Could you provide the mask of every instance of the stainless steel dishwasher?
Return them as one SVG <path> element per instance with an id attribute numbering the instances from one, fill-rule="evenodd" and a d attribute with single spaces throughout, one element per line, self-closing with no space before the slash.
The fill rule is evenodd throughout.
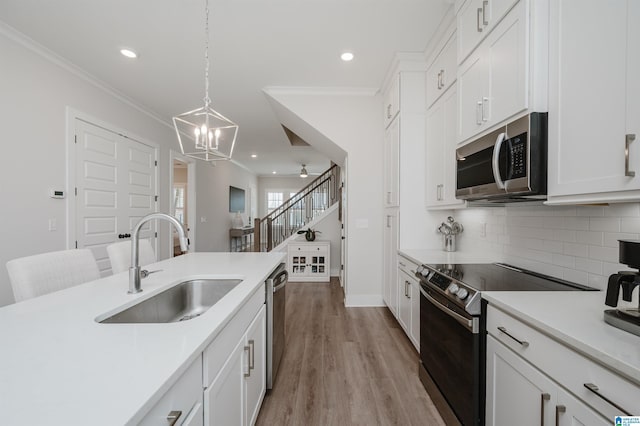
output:
<path id="1" fill-rule="evenodd" d="M 285 302 L 286 286 L 288 279 L 288 274 L 285 263 L 281 263 L 270 276 L 266 279 L 266 302 L 267 324 L 267 389 L 272 389 L 282 356 L 284 351 L 285 341 Z"/>

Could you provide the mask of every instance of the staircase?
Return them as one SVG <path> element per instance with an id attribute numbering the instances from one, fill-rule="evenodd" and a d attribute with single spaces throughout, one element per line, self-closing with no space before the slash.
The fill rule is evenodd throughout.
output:
<path id="1" fill-rule="evenodd" d="M 339 190 L 339 184 L 340 168 L 335 164 L 293 196 L 262 219 L 256 218 L 254 224 L 254 246 L 253 251 L 270 251 L 323 213 L 340 199 Z"/>

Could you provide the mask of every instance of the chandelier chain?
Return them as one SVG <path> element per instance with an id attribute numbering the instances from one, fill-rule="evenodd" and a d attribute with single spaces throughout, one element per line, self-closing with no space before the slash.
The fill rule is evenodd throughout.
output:
<path id="1" fill-rule="evenodd" d="M 205 106 L 208 107 L 211 102 L 209 95 L 209 70 L 210 66 L 209 53 L 209 4 L 208 0 L 205 0 L 205 63 L 205 99 L 204 97 Z"/>

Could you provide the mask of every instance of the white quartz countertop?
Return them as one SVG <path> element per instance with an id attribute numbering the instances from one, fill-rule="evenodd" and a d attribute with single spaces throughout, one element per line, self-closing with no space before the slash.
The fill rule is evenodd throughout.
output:
<path id="1" fill-rule="evenodd" d="M 51 294 L 0 308 L 0 410 L 3 424 L 14 425 L 64 424 L 69 425 L 107 425 L 136 424 L 200 354 L 257 288 L 262 285 L 269 273 L 284 259 L 285 253 L 193 253 L 145 266 L 149 270 L 163 269 L 142 280 L 143 292 L 135 295 L 128 294 L 128 271 Z M 95 318 L 109 312 L 116 312 L 182 281 L 197 278 L 239 278 L 244 280 L 203 315 L 188 321 L 166 324 L 99 324 Z"/>
<path id="2" fill-rule="evenodd" d="M 489 253 L 465 251 L 447 252 L 435 249 L 401 249 L 397 252 L 418 264 L 450 264 L 481 263 L 492 263 L 502 261 L 498 255 Z"/>
<path id="3" fill-rule="evenodd" d="M 582 354 L 640 385 L 640 337 L 608 325 L 603 319 L 603 311 L 610 308 L 604 305 L 605 292 L 483 292 L 483 297 L 489 304 L 506 312 Z"/>

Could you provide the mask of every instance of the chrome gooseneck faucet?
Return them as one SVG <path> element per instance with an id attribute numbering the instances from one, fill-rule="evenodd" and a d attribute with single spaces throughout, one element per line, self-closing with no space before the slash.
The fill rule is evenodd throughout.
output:
<path id="1" fill-rule="evenodd" d="M 143 276 L 139 262 L 139 233 L 142 226 L 147 222 L 154 219 L 165 220 L 173 224 L 177 231 L 179 236 L 180 247 L 183 253 L 187 251 L 189 244 L 186 232 L 183 225 L 175 217 L 162 213 L 152 213 L 142 218 L 137 224 L 132 231 L 131 260 L 131 266 L 129 269 L 129 289 L 128 293 L 133 294 L 138 293 L 142 291 L 141 284 L 141 278 L 145 277 L 150 273 L 146 272 Z"/>

